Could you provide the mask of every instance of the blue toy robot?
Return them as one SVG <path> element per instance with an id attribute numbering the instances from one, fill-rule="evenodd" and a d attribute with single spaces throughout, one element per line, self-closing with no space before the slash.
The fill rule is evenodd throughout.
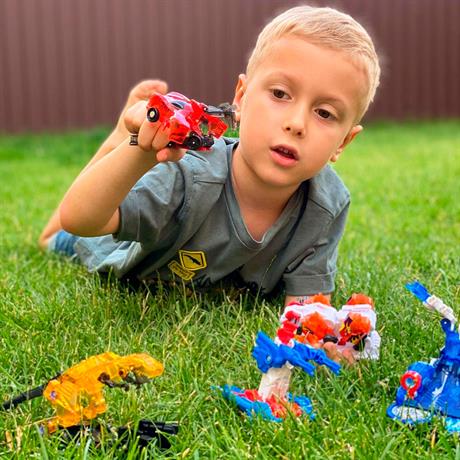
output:
<path id="1" fill-rule="evenodd" d="M 411 364 L 401 378 L 401 385 L 397 390 L 395 402 L 387 408 L 387 416 L 410 425 L 428 422 L 435 416 L 442 416 L 445 420 L 446 428 L 452 432 L 460 432 L 460 337 L 459 328 L 452 309 L 446 305 L 438 298 L 429 294 L 425 287 L 416 281 L 415 283 L 405 286 L 429 308 L 440 313 L 445 317 L 441 320 L 441 326 L 445 334 L 445 343 L 438 358 L 433 360 L 429 363 L 419 361 Z"/>

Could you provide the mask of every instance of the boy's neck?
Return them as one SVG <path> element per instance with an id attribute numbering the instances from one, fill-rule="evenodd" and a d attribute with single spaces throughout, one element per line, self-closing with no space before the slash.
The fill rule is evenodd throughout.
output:
<path id="1" fill-rule="evenodd" d="M 266 232 L 276 221 L 281 214 L 288 201 L 299 187 L 285 188 L 275 187 L 265 183 L 258 177 L 253 174 L 244 162 L 235 151 L 232 163 L 231 170 L 232 183 L 235 195 L 245 224 L 249 232 L 254 239 L 260 240 Z"/>
<path id="2" fill-rule="evenodd" d="M 237 148 L 234 153 L 231 165 L 231 174 L 233 187 L 239 203 L 255 209 L 266 210 L 279 210 L 281 211 L 298 188 L 300 184 L 295 186 L 287 187 L 278 187 L 268 184 L 258 177 L 246 164 L 243 158 L 240 156 Z"/>

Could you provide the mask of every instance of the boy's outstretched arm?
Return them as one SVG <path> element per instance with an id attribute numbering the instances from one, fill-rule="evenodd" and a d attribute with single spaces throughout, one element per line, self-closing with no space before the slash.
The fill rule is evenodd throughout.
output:
<path id="1" fill-rule="evenodd" d="M 79 175 L 66 194 L 60 206 L 60 219 L 63 229 L 71 233 L 82 236 L 95 236 L 117 232 L 119 227 L 119 214 L 118 207 L 135 184 L 142 176 L 159 162 L 170 161 L 178 161 L 184 154 L 185 150 L 165 148 L 169 141 L 168 129 L 159 122 L 153 123 L 149 122 L 146 117 L 146 101 L 140 101 L 126 111 L 124 118 L 126 127 L 129 132 L 138 134 L 138 145 L 129 145 L 129 138 L 125 139 L 120 145 Z"/>
<path id="2" fill-rule="evenodd" d="M 144 80 L 137 84 L 131 89 L 124 107 L 120 115 L 116 126 L 99 148 L 95 154 L 83 169 L 82 172 L 90 167 L 118 146 L 130 135 L 125 125 L 125 114 L 127 110 L 139 101 L 146 100 L 151 96 L 153 92 L 158 92 L 164 94 L 167 92 L 168 88 L 166 83 L 160 80 Z M 45 250 L 48 245 L 49 239 L 57 232 L 62 229 L 60 218 L 59 205 L 50 218 L 44 228 L 39 238 L 39 246 Z"/>

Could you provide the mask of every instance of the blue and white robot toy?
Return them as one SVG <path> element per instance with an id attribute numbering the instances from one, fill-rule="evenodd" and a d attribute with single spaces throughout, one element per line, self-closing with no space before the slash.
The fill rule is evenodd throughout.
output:
<path id="1" fill-rule="evenodd" d="M 445 419 L 446 428 L 451 432 L 460 432 L 460 332 L 457 320 L 452 309 L 436 296 L 430 294 L 422 284 L 415 282 L 406 285 L 407 289 L 413 293 L 428 308 L 438 312 L 442 315 L 441 326 L 445 334 L 445 343 L 437 359 L 432 359 L 430 363 L 418 361 L 410 365 L 401 378 L 401 385 L 397 390 L 395 402 L 387 408 L 387 416 L 409 425 L 429 422 L 434 417 L 441 417 Z"/>

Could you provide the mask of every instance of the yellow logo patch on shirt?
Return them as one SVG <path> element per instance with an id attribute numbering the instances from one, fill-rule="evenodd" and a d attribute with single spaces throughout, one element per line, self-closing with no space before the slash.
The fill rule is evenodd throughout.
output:
<path id="1" fill-rule="evenodd" d="M 188 270 L 195 271 L 200 270 L 207 267 L 206 257 L 203 251 L 193 251 L 179 250 L 179 257 L 182 267 Z"/>
<path id="2" fill-rule="evenodd" d="M 185 268 L 181 266 L 181 264 L 175 260 L 172 261 L 168 263 L 168 267 L 173 273 L 181 278 L 186 281 L 190 280 L 195 276 L 195 272 L 188 270 Z"/>

